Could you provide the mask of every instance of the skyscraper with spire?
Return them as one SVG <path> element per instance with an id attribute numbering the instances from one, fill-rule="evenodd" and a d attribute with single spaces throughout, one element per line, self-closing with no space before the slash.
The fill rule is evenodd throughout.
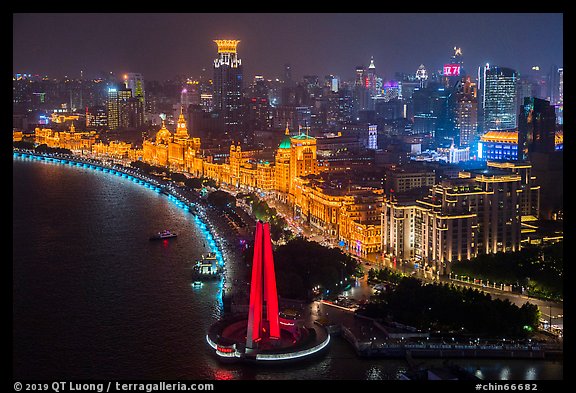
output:
<path id="1" fill-rule="evenodd" d="M 370 97 L 374 97 L 378 95 L 377 87 L 377 83 L 376 68 L 375 66 L 373 57 L 371 57 L 370 65 L 368 66 L 367 77 L 367 86 Z"/>

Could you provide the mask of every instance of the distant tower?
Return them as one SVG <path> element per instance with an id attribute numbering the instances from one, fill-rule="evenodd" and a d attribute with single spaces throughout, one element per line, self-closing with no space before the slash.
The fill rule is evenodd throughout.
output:
<path id="1" fill-rule="evenodd" d="M 367 81 L 369 93 L 371 97 L 378 95 L 377 87 L 377 83 L 376 68 L 375 66 L 373 57 L 372 57 L 368 68 L 367 77 Z"/>
<path id="2" fill-rule="evenodd" d="M 356 66 L 356 76 L 354 86 L 354 107 L 353 111 L 355 117 L 358 117 L 360 111 L 369 109 L 369 101 L 371 101 L 369 97 L 367 72 L 364 66 Z"/>
<path id="3" fill-rule="evenodd" d="M 132 91 L 132 97 L 136 98 L 140 100 L 144 109 L 146 107 L 145 102 L 145 92 L 143 75 L 140 73 L 128 73 L 124 75 L 124 82 L 126 87 Z"/>
<path id="4" fill-rule="evenodd" d="M 548 153 L 555 153 L 555 129 L 556 121 L 555 108 L 549 101 L 540 99 L 535 97 L 525 97 L 523 103 L 520 107 L 518 130 L 518 155 L 520 160 L 531 160 L 531 152 Z"/>
<path id="5" fill-rule="evenodd" d="M 128 88 L 119 89 L 111 86 L 108 90 L 107 104 L 108 116 L 108 125 L 111 130 L 119 128 L 126 128 L 135 123 L 131 120 L 137 116 L 133 116 L 134 112 L 135 102 L 131 99 L 133 99 L 131 90 Z"/>
<path id="6" fill-rule="evenodd" d="M 287 63 L 284 66 L 284 83 L 289 86 L 292 85 L 292 76 L 291 65 Z"/>
<path id="7" fill-rule="evenodd" d="M 452 64 L 458 64 L 460 67 L 460 76 L 462 77 L 466 76 L 466 74 L 464 68 L 463 56 L 462 49 L 459 47 L 453 47 L 454 53 L 451 58 Z"/>
<path id="8" fill-rule="evenodd" d="M 478 120 L 478 104 L 476 84 L 472 82 L 470 76 L 466 77 L 461 90 L 456 93 L 456 103 L 455 124 L 459 134 L 459 143 L 461 147 L 470 146 L 477 136 Z"/>
<path id="9" fill-rule="evenodd" d="M 241 60 L 237 56 L 237 46 L 240 40 L 214 40 L 218 47 L 218 58 L 214 60 L 213 99 L 214 111 L 218 112 L 223 120 L 226 132 L 233 134 L 238 134 L 241 130 L 243 117 L 242 106 L 243 73 Z"/>
<path id="10" fill-rule="evenodd" d="M 482 70 L 482 79 L 481 83 L 482 91 L 483 131 L 515 129 L 517 125 L 517 116 L 518 112 L 517 95 L 518 73 L 513 69 L 486 64 Z"/>
<path id="11" fill-rule="evenodd" d="M 428 80 L 428 75 L 425 67 L 422 63 L 418 68 L 415 75 L 416 79 L 420 82 L 420 87 L 422 88 L 426 86 L 427 78 Z"/>
<path id="12" fill-rule="evenodd" d="M 184 141 L 189 139 L 190 137 L 188 133 L 186 122 L 183 111 L 184 107 L 182 105 L 181 108 L 180 114 L 178 120 L 176 124 L 176 131 L 174 135 L 174 140 L 177 141 Z"/>
<path id="13" fill-rule="evenodd" d="M 189 96 L 188 91 L 185 87 L 181 92 L 181 96 L 180 101 L 181 106 L 183 107 L 185 111 L 187 111 L 190 104 Z"/>

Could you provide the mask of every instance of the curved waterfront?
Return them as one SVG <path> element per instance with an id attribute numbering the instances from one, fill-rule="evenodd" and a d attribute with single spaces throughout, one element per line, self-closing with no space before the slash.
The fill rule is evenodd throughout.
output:
<path id="1" fill-rule="evenodd" d="M 166 196 L 131 180 L 86 168 L 56 163 L 41 163 L 25 159 L 13 158 L 13 377 L 26 379 L 85 378 L 160 379 L 395 379 L 399 371 L 406 370 L 406 362 L 398 359 L 358 359 L 348 344 L 339 338 L 332 340 L 328 352 L 316 360 L 284 368 L 263 369 L 237 365 L 223 365 L 217 362 L 205 340 L 206 331 L 221 315 L 218 283 L 207 283 L 201 288 L 191 287 L 189 264 L 207 250 L 202 231 L 193 216 Z M 457 363 L 479 368 L 485 378 L 530 379 L 562 379 L 562 363 L 548 361 L 468 360 Z M 149 242 L 149 235 L 165 228 L 178 232 L 178 238 L 165 242 Z"/>

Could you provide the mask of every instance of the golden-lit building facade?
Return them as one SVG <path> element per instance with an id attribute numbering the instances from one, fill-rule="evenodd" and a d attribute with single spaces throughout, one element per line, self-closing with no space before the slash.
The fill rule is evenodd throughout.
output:
<path id="1" fill-rule="evenodd" d="M 13 142 L 18 142 L 23 140 L 23 133 L 24 132 L 20 131 L 13 130 Z"/>
<path id="2" fill-rule="evenodd" d="M 257 184 L 257 188 L 263 191 L 274 191 L 275 187 L 275 166 L 268 162 L 259 162 L 256 168 Z"/>
<path id="3" fill-rule="evenodd" d="M 45 144 L 49 147 L 56 148 L 63 148 L 75 151 L 91 151 L 93 144 L 95 144 L 99 137 L 96 131 L 80 132 L 76 132 L 74 124 L 72 123 L 69 131 L 53 131 L 52 129 L 40 128 L 35 128 L 35 143 L 39 145 Z"/>
<path id="4" fill-rule="evenodd" d="M 338 231 L 340 208 L 345 201 L 353 201 L 353 197 L 345 195 L 342 191 L 322 186 L 321 181 L 307 179 L 300 177 L 295 177 L 292 183 L 293 194 L 290 195 L 293 199 L 294 216 L 311 225 L 310 226 L 326 236 L 336 240 L 338 235 Z"/>
<path id="5" fill-rule="evenodd" d="M 291 140 L 288 127 L 286 127 L 285 136 L 279 145 L 275 157 L 274 189 L 276 190 L 279 199 L 286 203 L 288 200 L 287 196 L 290 191 L 291 178 L 290 173 L 291 164 L 290 166 L 291 152 Z"/>
<path id="6" fill-rule="evenodd" d="M 101 142 L 92 145 L 92 154 L 99 156 L 106 156 L 117 159 L 132 158 L 137 154 L 138 150 L 132 149 L 131 143 L 127 143 L 123 141 L 110 141 L 107 145 Z"/>
<path id="7" fill-rule="evenodd" d="M 347 250 L 360 256 L 364 256 L 381 251 L 381 217 L 383 198 L 383 189 L 377 190 L 366 190 L 361 192 L 353 191 L 355 195 L 352 201 L 344 202 L 340 208 L 339 227 L 339 231 L 338 235 L 339 241 Z"/>
<path id="8" fill-rule="evenodd" d="M 169 145 L 172 140 L 172 135 L 166 127 L 165 122 L 163 119 L 161 129 L 157 133 L 154 141 L 150 140 L 145 140 L 143 143 L 143 161 L 152 165 L 161 166 L 168 166 L 169 162 L 168 160 L 169 154 Z"/>
<path id="9" fill-rule="evenodd" d="M 172 139 L 168 144 L 168 162 L 171 169 L 178 171 L 188 171 L 187 162 L 191 161 L 189 156 L 194 156 L 196 152 L 200 149 L 200 138 L 190 138 L 187 128 L 182 105 L 178 121 L 176 123 L 176 130 Z"/>
<path id="10" fill-rule="evenodd" d="M 316 139 L 305 134 L 302 133 L 290 138 L 291 147 L 290 150 L 290 185 L 289 190 L 290 194 L 294 194 L 293 183 L 295 178 L 302 177 L 312 174 L 318 174 L 317 152 Z"/>
<path id="11" fill-rule="evenodd" d="M 134 148 L 127 142 L 113 141 L 107 144 L 100 142 L 91 145 L 91 152 L 97 156 L 105 156 L 117 159 L 141 160 L 153 165 L 168 167 L 173 170 L 185 172 L 197 177 L 206 177 L 214 180 L 219 184 L 224 184 L 241 189 L 274 192 L 279 199 L 292 205 L 295 216 L 299 216 L 314 228 L 333 242 L 341 240 L 352 250 L 361 255 L 379 251 L 381 245 L 380 221 L 372 219 L 374 215 L 379 217 L 382 195 L 374 190 L 363 190 L 359 192 L 349 192 L 329 186 L 320 178 L 312 179 L 308 175 L 317 175 L 319 171 L 316 154 L 316 139 L 304 134 L 290 136 L 288 127 L 275 155 L 274 161 L 257 160 L 258 151 L 245 151 L 239 143 L 231 143 L 227 162 L 215 162 L 212 155 L 202 156 L 199 138 L 189 138 L 182 109 L 173 135 L 163 122 L 154 139 L 143 140 L 142 148 Z M 36 141 L 54 146 L 58 145 L 61 133 L 37 129 Z M 65 141 L 75 139 L 66 136 Z"/>
<path id="12" fill-rule="evenodd" d="M 146 139 L 143 143 L 141 156 L 143 161 L 153 165 L 162 166 L 166 166 L 173 170 L 177 171 L 193 173 L 201 173 L 203 169 L 203 165 L 199 163 L 197 159 L 200 149 L 200 138 L 190 138 L 187 128 L 182 108 L 176 127 L 174 135 L 168 130 L 163 119 L 161 128 L 157 133 L 154 141 Z"/>

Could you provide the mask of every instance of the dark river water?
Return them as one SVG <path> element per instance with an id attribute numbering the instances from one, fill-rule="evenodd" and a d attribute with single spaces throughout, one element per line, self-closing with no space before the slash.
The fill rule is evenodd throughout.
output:
<path id="1" fill-rule="evenodd" d="M 337 336 L 332 340 L 328 351 L 319 358 L 284 367 L 265 367 L 242 364 L 221 365 L 204 339 L 208 327 L 220 317 L 222 310 L 219 294 L 222 285 L 214 282 L 197 289 L 191 285 L 190 264 L 205 252 L 205 239 L 193 216 L 172 203 L 166 196 L 123 178 L 89 169 L 14 157 L 13 162 L 13 379 L 189 379 L 193 380 L 238 379 L 353 379 L 394 379 L 408 367 L 403 359 L 359 359 L 346 341 Z M 453 361 L 488 379 L 515 379 L 520 380 L 563 379 L 562 362 L 534 360 L 482 360 L 471 359 Z M 178 237 L 169 241 L 150 242 L 149 237 L 163 228 L 178 232 Z"/>

